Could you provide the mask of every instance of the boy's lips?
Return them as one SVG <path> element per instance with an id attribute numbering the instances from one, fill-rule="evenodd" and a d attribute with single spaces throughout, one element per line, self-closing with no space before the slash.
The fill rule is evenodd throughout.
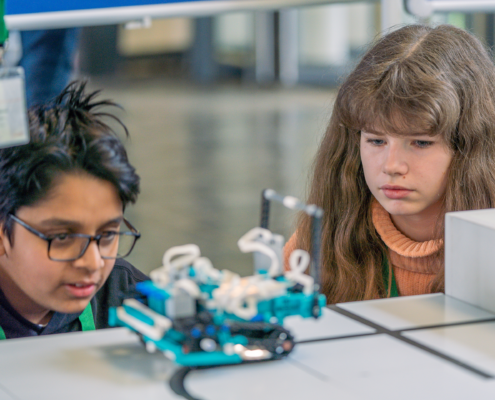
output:
<path id="1" fill-rule="evenodd" d="M 386 197 L 390 199 L 401 199 L 409 195 L 413 190 L 397 185 L 384 185 L 379 188 L 382 190 Z"/>
<path id="2" fill-rule="evenodd" d="M 97 283 L 93 282 L 77 282 L 75 283 L 69 283 L 64 285 L 68 290 L 74 297 L 83 298 L 89 297 L 94 295 L 97 287 Z"/>

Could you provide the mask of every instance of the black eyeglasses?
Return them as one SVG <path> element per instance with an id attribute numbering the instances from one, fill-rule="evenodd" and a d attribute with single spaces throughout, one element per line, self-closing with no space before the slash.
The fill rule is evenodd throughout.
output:
<path id="1" fill-rule="evenodd" d="M 71 234 L 65 233 L 48 236 L 38 231 L 12 214 L 8 216 L 29 231 L 43 240 L 48 241 L 48 259 L 55 261 L 74 261 L 82 257 L 88 248 L 91 241 L 96 241 L 100 254 L 103 259 L 114 259 L 128 256 L 131 252 L 136 242 L 142 235 L 124 218 L 119 231 L 114 231 L 110 230 L 94 236 L 85 234 L 75 233 Z"/>

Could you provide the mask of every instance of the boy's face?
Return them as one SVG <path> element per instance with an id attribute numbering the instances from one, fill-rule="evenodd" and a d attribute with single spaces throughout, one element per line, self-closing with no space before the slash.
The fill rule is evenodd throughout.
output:
<path id="1" fill-rule="evenodd" d="M 13 244 L 0 229 L 0 286 L 14 308 L 27 319 L 35 323 L 36 315 L 47 314 L 50 310 L 65 313 L 75 313 L 83 310 L 108 277 L 116 261 L 101 258 L 96 241 L 92 241 L 82 257 L 74 261 L 53 261 L 48 258 L 48 242 L 36 236 L 18 223 L 13 223 Z M 57 179 L 55 185 L 44 199 L 34 205 L 19 208 L 15 216 L 47 236 L 66 233 L 79 233 L 95 235 L 108 230 L 118 230 L 123 216 L 123 205 L 114 186 L 110 183 L 84 173 L 78 174 L 64 174 Z"/>

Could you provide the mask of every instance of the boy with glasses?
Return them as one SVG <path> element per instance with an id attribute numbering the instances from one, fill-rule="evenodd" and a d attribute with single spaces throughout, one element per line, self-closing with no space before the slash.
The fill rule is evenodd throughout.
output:
<path id="1" fill-rule="evenodd" d="M 146 276 L 121 258 L 130 254 L 140 234 L 123 216 L 125 206 L 136 201 L 139 190 L 139 177 L 128 161 L 125 149 L 113 131 L 103 120 L 108 117 L 125 127 L 114 115 L 100 111 L 101 107 L 115 106 L 111 101 L 95 101 L 96 92 L 87 94 L 84 84 L 72 83 L 49 105 L 32 109 L 29 113 L 31 143 L 22 146 L 0 149 L 0 339 L 25 337 L 94 329 L 108 327 L 108 308 L 120 302 L 119 294 L 137 282 L 147 280 Z"/>

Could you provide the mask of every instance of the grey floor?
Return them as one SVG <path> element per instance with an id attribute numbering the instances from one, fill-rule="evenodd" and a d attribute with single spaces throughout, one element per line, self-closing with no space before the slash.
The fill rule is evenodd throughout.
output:
<path id="1" fill-rule="evenodd" d="M 288 89 L 247 87 L 234 84 L 204 88 L 183 84 L 175 84 L 159 79 L 124 81 L 99 79 L 91 81 L 91 87 L 103 89 L 103 97 L 114 99 L 124 107 L 126 113 L 119 113 L 131 132 L 131 139 L 125 142 L 130 159 L 141 177 L 141 194 L 137 203 L 126 211 L 127 218 L 142 232 L 142 237 L 128 260 L 146 273 L 160 266 L 163 252 L 171 246 L 194 243 L 200 246 L 203 255 L 211 259 L 215 268 L 232 270 L 245 275 L 252 273 L 252 256 L 241 253 L 237 247 L 237 240 L 250 229 L 259 224 L 260 193 L 263 188 L 272 188 L 282 193 L 304 198 L 310 166 L 316 149 L 329 117 L 335 93 L 329 89 L 303 88 Z M 274 205 L 270 228 L 288 237 L 293 230 L 294 214 Z"/>

